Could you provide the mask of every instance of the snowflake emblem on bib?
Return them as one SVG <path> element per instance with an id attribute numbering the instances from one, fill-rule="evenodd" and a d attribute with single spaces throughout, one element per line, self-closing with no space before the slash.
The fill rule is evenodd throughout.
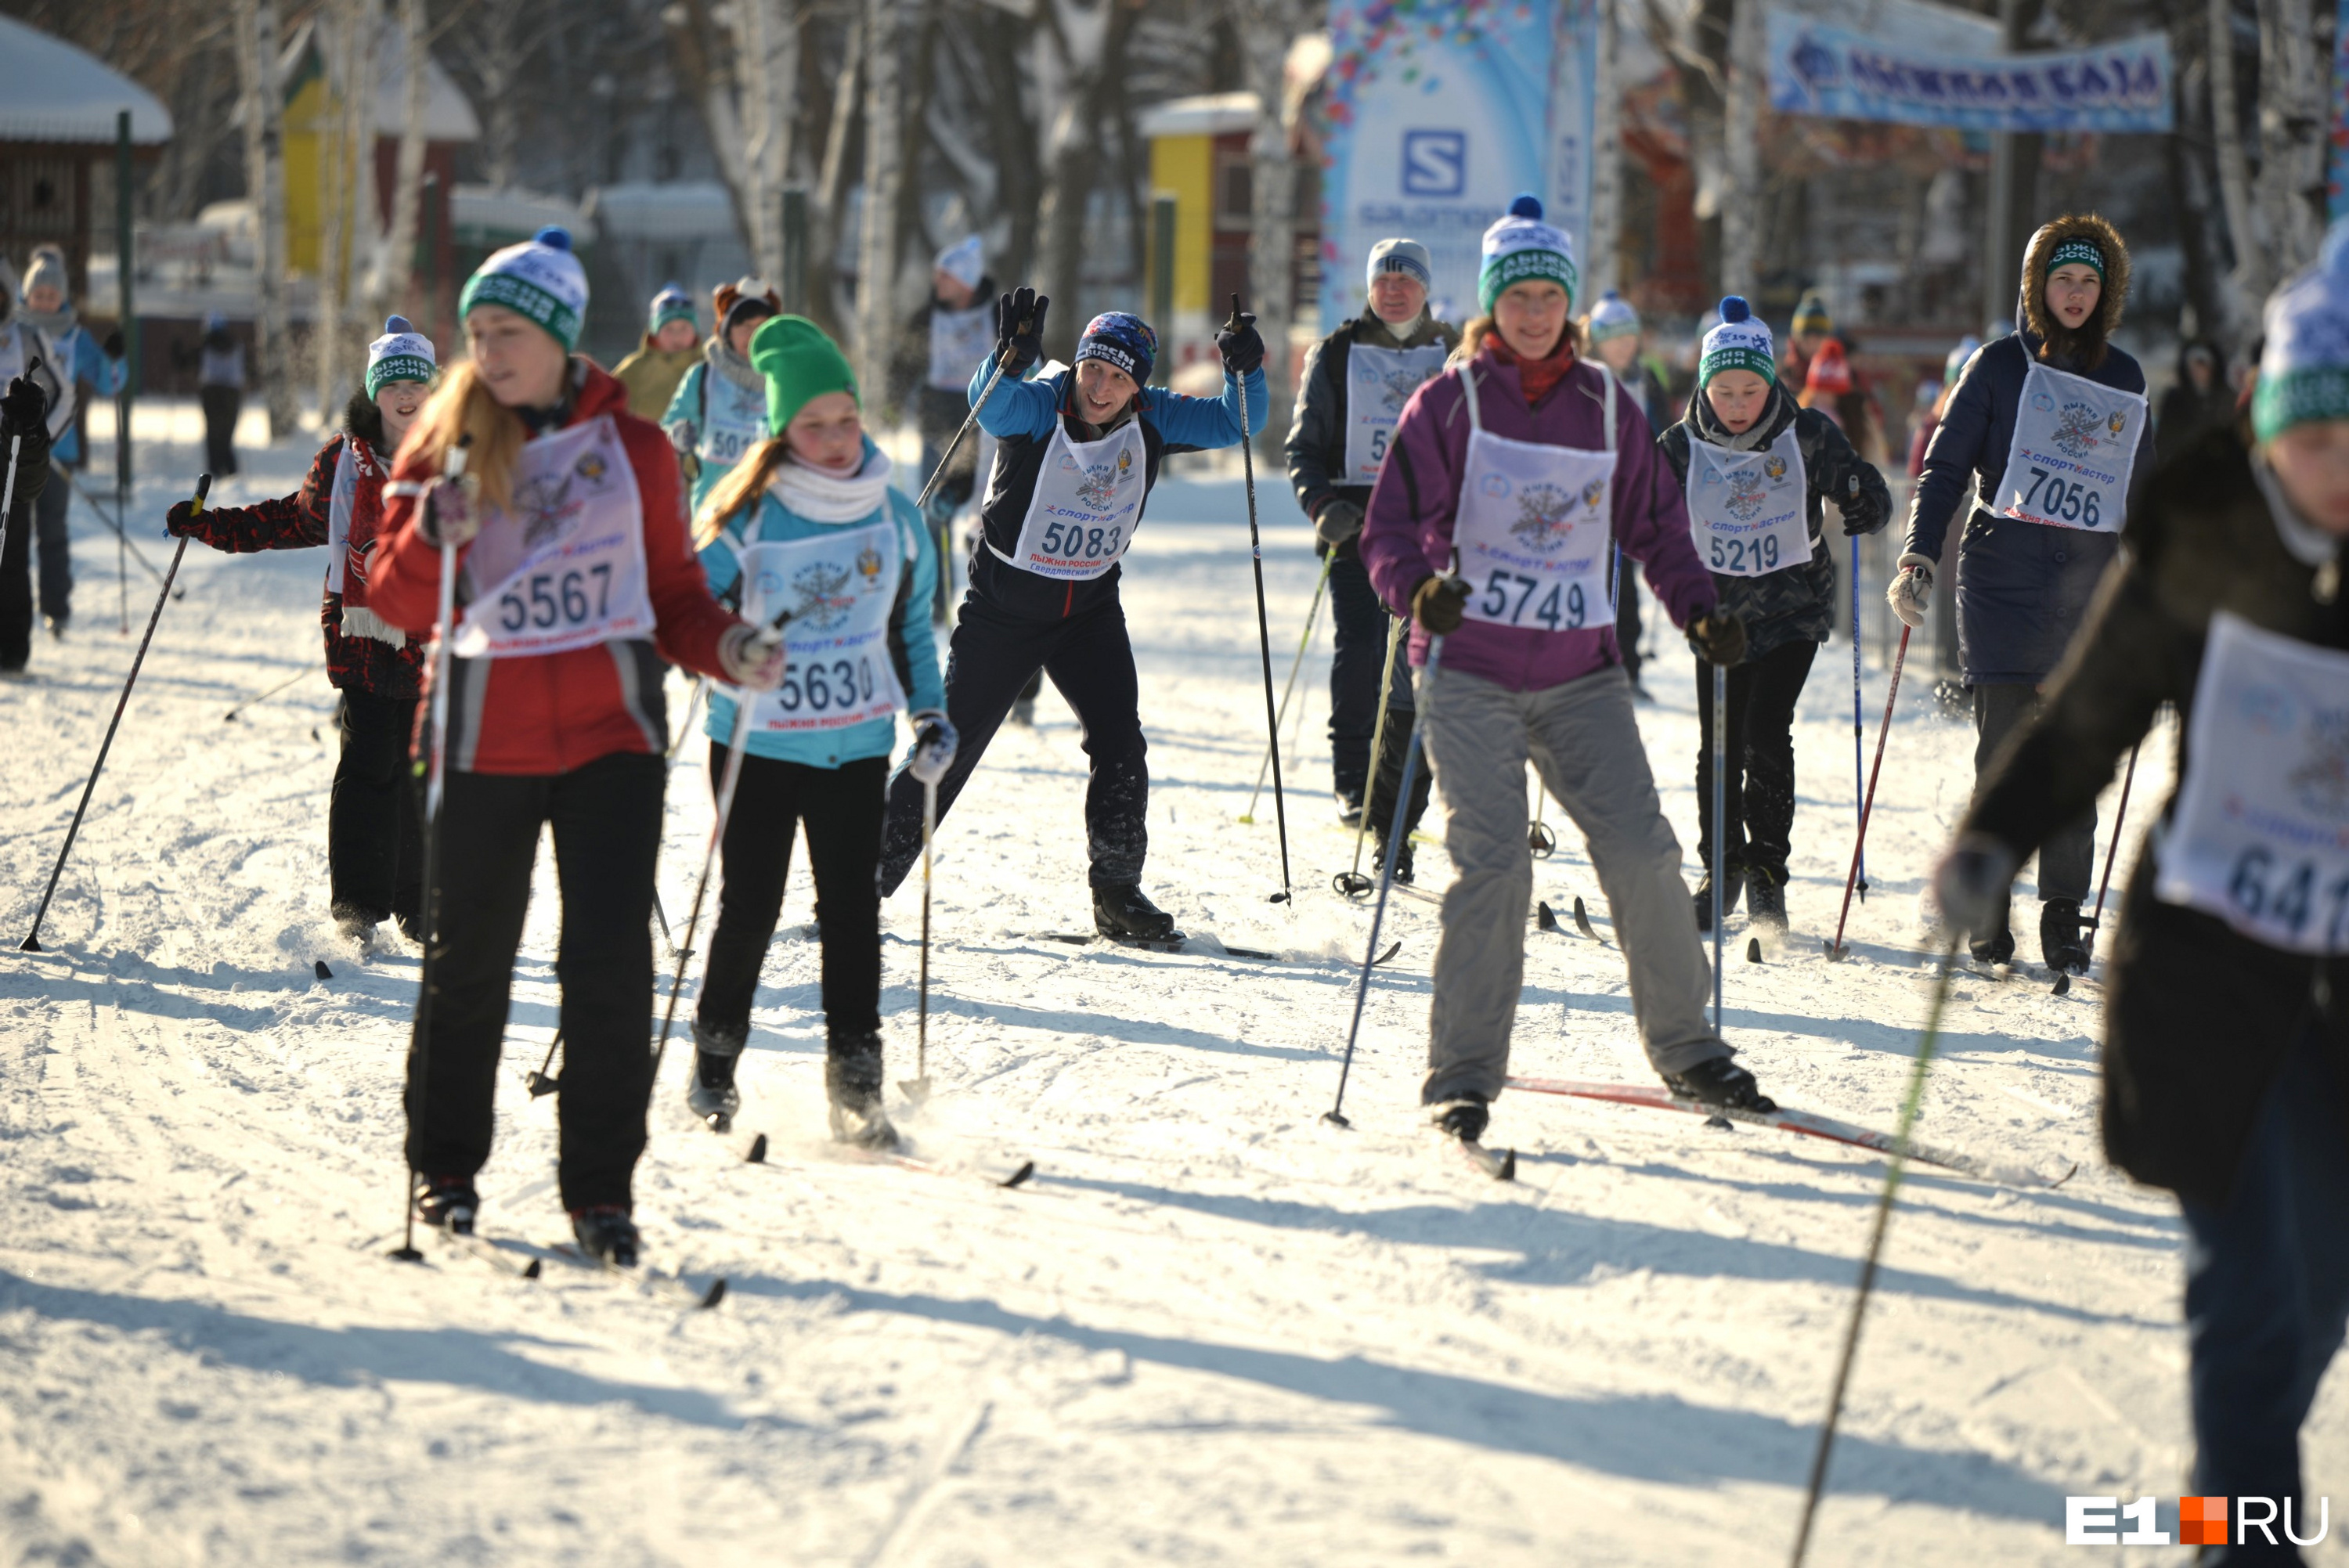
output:
<path id="1" fill-rule="evenodd" d="M 2336 820 L 2349 820 L 2349 709 L 2315 713 L 2309 727 L 2309 751 L 2288 779 L 2302 805 L 2313 813 Z"/>
<path id="2" fill-rule="evenodd" d="M 1407 369 L 1387 374 L 1383 378 L 1382 399 L 1387 413 L 1399 414 L 1410 397 L 1426 378 L 1417 371 Z"/>
<path id="3" fill-rule="evenodd" d="M 801 569 L 792 579 L 792 588 L 800 599 L 792 617 L 812 631 L 831 631 L 843 624 L 855 604 L 854 596 L 846 592 L 851 578 L 848 572 L 832 562 L 817 562 Z"/>
<path id="4" fill-rule="evenodd" d="M 2098 431 L 2102 422 L 2095 409 L 2085 402 L 2065 403 L 2059 411 L 2052 438 L 2055 446 L 2068 456 L 2075 458 L 2085 457 L 2102 443 Z"/>
<path id="5" fill-rule="evenodd" d="M 1766 499 L 1760 474 L 1756 471 L 1742 469 L 1730 477 L 1728 493 L 1723 503 L 1730 515 L 1741 521 L 1749 521 L 1762 510 Z"/>
<path id="6" fill-rule="evenodd" d="M 1120 450 L 1115 463 L 1086 467 L 1077 487 L 1077 497 L 1083 504 L 1097 511 L 1106 511 L 1111 505 L 1118 484 L 1125 479 L 1132 467 L 1132 456 L 1130 449 Z"/>
<path id="7" fill-rule="evenodd" d="M 1523 542 L 1527 547 L 1547 552 L 1562 545 L 1573 525 L 1569 516 L 1576 503 L 1574 494 L 1551 484 L 1527 485 L 1519 494 L 1519 518 L 1509 529 L 1510 533 Z"/>
<path id="8" fill-rule="evenodd" d="M 525 479 L 516 489 L 513 497 L 513 511 L 523 521 L 524 550 L 534 550 L 543 542 L 558 533 L 572 512 L 570 479 L 541 474 Z"/>

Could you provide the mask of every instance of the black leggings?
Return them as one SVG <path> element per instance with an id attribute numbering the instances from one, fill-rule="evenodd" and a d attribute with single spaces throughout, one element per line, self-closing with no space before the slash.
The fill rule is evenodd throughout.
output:
<path id="1" fill-rule="evenodd" d="M 450 770 L 440 815 L 431 1030 L 428 1040 L 412 1043 L 407 1068 L 408 1161 L 421 1175 L 472 1176 L 491 1151 L 496 1073 L 542 826 L 552 825 L 563 910 L 557 961 L 563 1041 L 558 1181 L 565 1209 L 630 1204 L 632 1171 L 644 1148 L 652 1070 L 649 1022 L 653 999 L 651 906 L 666 769 L 657 755 L 616 754 L 554 776 L 503 776 Z"/>
<path id="2" fill-rule="evenodd" d="M 887 758 L 875 757 L 825 769 L 747 755 L 721 850 L 722 885 L 696 1021 L 704 1037 L 729 1045 L 746 1037 L 761 968 L 781 913 L 794 832 L 804 821 L 822 935 L 822 992 L 829 1037 L 841 1039 L 877 1031 L 881 969 L 876 872 L 886 796 Z M 709 768 L 714 789 L 722 779 L 728 748 L 713 741 Z"/>
<path id="3" fill-rule="evenodd" d="M 1791 728 L 1798 700 L 1819 645 L 1800 637 L 1728 671 L 1727 755 L 1733 760 L 1725 779 L 1726 834 L 1725 855 L 1730 870 L 1764 872 L 1775 885 L 1785 882 L 1795 801 L 1795 756 Z M 1696 662 L 1701 732 L 1696 777 L 1702 841 L 1697 858 L 1709 866 L 1713 853 L 1713 665 L 1700 657 Z"/>
<path id="4" fill-rule="evenodd" d="M 388 698 L 356 689 L 345 689 L 336 717 L 342 746 L 332 787 L 328 831 L 331 906 L 338 913 L 348 908 L 378 921 L 396 915 L 410 923 L 419 917 L 421 873 L 419 793 L 409 756 L 419 698 Z"/>

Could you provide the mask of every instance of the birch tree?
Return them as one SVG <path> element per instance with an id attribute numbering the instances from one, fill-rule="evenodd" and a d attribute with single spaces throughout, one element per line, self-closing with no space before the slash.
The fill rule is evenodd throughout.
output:
<path id="1" fill-rule="evenodd" d="M 1296 170 L 1290 147 L 1286 66 L 1291 43 L 1305 23 L 1305 7 L 1296 0 L 1233 0 L 1231 17 L 1239 37 L 1248 84 L 1257 97 L 1257 111 L 1250 139 L 1251 211 L 1247 306 L 1257 316 L 1257 329 L 1265 342 L 1268 418 L 1262 439 L 1268 449 L 1283 440 L 1293 396 L 1288 335 L 1296 274 Z M 1228 300 L 1210 300 L 1209 319 L 1221 322 L 1229 307 Z"/>
<path id="2" fill-rule="evenodd" d="M 367 282 L 367 315 L 374 320 L 388 315 L 396 296 L 412 316 L 419 314 L 410 294 L 425 160 L 429 54 L 425 0 L 399 0 L 399 31 L 403 77 L 402 129 L 396 159 L 389 227 L 375 253 Z"/>
<path id="3" fill-rule="evenodd" d="M 894 327 L 894 292 L 898 182 L 902 177 L 898 7 L 895 0 L 867 0 L 864 184 L 858 259 L 856 347 L 858 377 L 869 407 L 880 407 L 885 397 Z"/>
<path id="4" fill-rule="evenodd" d="M 707 0 L 684 0 L 667 13 L 674 59 L 701 117 L 721 179 L 730 191 L 744 242 L 759 272 L 771 281 L 782 272 L 782 193 L 792 161 L 802 19 L 801 0 L 730 0 L 727 27 L 720 27 Z"/>
<path id="5" fill-rule="evenodd" d="M 296 410 L 287 367 L 288 329 L 285 294 L 285 194 L 283 153 L 283 98 L 278 74 L 279 25 L 275 0 L 236 0 L 239 45 L 235 52 L 239 70 L 248 187 L 254 212 L 254 256 L 257 284 L 254 370 L 266 409 L 273 442 L 295 428 Z"/>

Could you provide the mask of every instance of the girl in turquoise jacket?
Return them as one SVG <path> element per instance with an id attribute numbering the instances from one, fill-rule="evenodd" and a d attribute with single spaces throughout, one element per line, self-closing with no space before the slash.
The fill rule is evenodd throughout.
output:
<path id="1" fill-rule="evenodd" d="M 747 1040 L 761 965 L 780 918 L 794 831 L 804 822 L 823 944 L 822 989 L 828 1035 L 827 1087 L 836 1136 L 867 1140 L 884 1135 L 877 877 L 888 767 L 900 711 L 910 710 L 918 744 L 951 754 L 938 659 L 928 613 L 940 563 L 916 507 L 892 482 L 891 460 L 864 434 L 855 377 L 839 349 L 810 321 L 786 315 L 763 323 L 750 342 L 750 358 L 766 381 L 768 438 L 747 451 L 698 511 L 695 539 L 712 593 L 761 623 L 788 609 L 786 675 L 775 692 L 753 695 L 742 771 L 721 848 L 720 901 L 695 1025 L 698 1066 L 688 1099 L 696 1114 L 723 1131 L 739 1105 L 733 1069 Z M 743 694 L 719 685 L 709 698 L 710 781 L 719 783 Z"/>

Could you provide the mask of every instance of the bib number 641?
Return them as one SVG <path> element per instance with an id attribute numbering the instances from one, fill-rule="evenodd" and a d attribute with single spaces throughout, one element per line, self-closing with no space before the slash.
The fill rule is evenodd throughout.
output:
<path id="1" fill-rule="evenodd" d="M 2298 944 L 2311 920 L 2328 911 L 2325 928 L 2325 951 L 2344 952 L 2345 935 L 2349 935 L 2349 874 L 2336 879 L 2330 886 L 2320 889 L 2315 862 L 2304 859 L 2279 865 L 2274 851 L 2265 844 L 2246 845 L 2237 857 L 2227 885 L 2228 901 L 2250 921 L 2274 928 Z"/>

